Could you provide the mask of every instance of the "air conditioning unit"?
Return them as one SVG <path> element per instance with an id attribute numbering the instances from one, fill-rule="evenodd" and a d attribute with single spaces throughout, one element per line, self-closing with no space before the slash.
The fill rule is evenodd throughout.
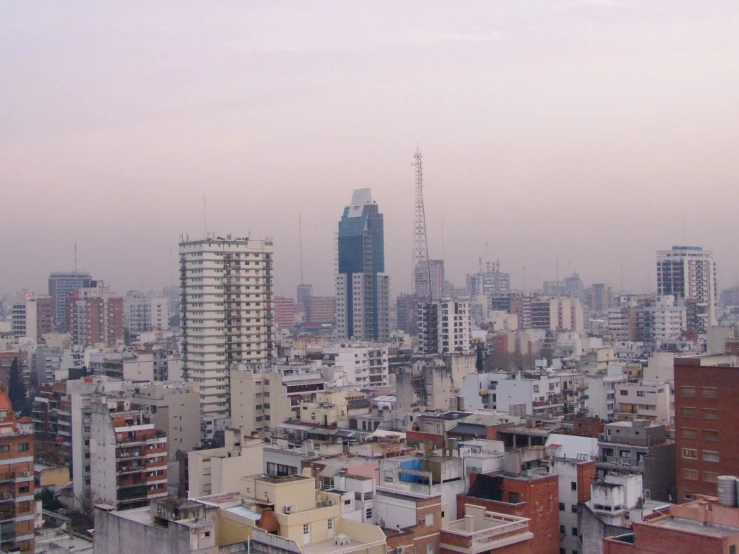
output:
<path id="1" fill-rule="evenodd" d="M 285 505 L 284 508 L 284 513 L 286 514 L 290 514 L 295 513 L 296 510 L 294 505 Z"/>
<path id="2" fill-rule="evenodd" d="M 399 547 L 396 547 L 396 554 L 404 554 L 405 547 L 401 546 L 397 546 Z"/>

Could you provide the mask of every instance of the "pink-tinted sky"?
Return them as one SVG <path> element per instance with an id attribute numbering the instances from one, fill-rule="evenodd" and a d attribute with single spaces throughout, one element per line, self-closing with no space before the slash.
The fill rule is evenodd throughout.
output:
<path id="1" fill-rule="evenodd" d="M 297 214 L 302 211 L 306 278 L 321 293 L 332 293 L 334 231 L 353 188 L 370 187 L 385 216 L 386 257 L 394 294 L 410 288 L 413 199 L 412 152 L 418 144 L 425 153 L 426 199 L 431 256 L 440 257 L 443 217 L 448 276 L 459 284 L 486 251 L 513 275 L 513 285 L 532 288 L 553 277 L 558 256 L 561 276 L 574 269 L 589 283 L 608 281 L 631 288 L 653 288 L 655 250 L 685 241 L 715 250 L 721 287 L 731 285 L 738 276 L 736 195 L 739 190 L 739 3 L 734 0 L 667 0 L 293 1 L 26 2 L 9 0 L 0 4 L 0 294 L 26 287 L 43 291 L 49 271 L 73 268 L 73 243 L 78 242 L 80 265 L 122 292 L 130 288 L 155 289 L 173 280 L 179 234 L 203 232 L 203 194 L 207 197 L 209 231 L 275 238 L 277 292 L 292 294 L 298 281 Z"/>

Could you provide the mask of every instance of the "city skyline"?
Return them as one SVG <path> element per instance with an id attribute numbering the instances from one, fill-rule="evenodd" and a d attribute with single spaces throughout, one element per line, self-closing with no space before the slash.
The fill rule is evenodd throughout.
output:
<path id="1" fill-rule="evenodd" d="M 277 293 L 293 295 L 298 275 L 298 214 L 303 212 L 305 280 L 315 285 L 317 294 L 329 294 L 332 286 L 334 215 L 352 188 L 371 187 L 386 216 L 387 266 L 395 294 L 410 290 L 414 183 L 412 153 L 417 145 L 424 151 L 426 209 L 431 259 L 441 259 L 443 218 L 445 264 L 449 280 L 461 284 L 487 250 L 520 289 L 525 265 L 527 290 L 554 278 L 557 257 L 561 276 L 577 270 L 586 282 L 610 282 L 619 288 L 622 265 L 626 289 L 654 288 L 654 252 L 675 244 L 697 244 L 714 251 L 720 289 L 735 282 L 739 267 L 732 243 L 733 215 L 728 197 L 739 177 L 735 156 L 738 77 L 732 72 L 739 50 L 733 30 L 739 7 L 727 1 L 702 2 L 699 15 L 690 3 L 584 1 L 471 4 L 460 7 L 382 4 L 344 6 L 337 11 L 331 3 L 293 4 L 287 9 L 255 4 L 211 10 L 162 1 L 145 13 L 132 6 L 100 7 L 74 15 L 60 5 L 7 3 L 0 8 L 0 34 L 8 44 L 30 44 L 32 48 L 0 48 L 0 59 L 9 85 L 0 92 L 0 103 L 6 107 L 0 138 L 0 189 L 5 205 L 30 208 L 9 210 L 0 224 L 6 235 L 23 229 L 16 240 L 2 243 L 2 294 L 28 287 L 41 290 L 50 271 L 73 269 L 73 244 L 78 243 L 79 267 L 106 280 L 114 290 L 151 289 L 174 283 L 178 236 L 203 232 L 203 195 L 207 198 L 208 230 L 274 238 Z M 34 226 L 24 221 L 33 212 Z"/>

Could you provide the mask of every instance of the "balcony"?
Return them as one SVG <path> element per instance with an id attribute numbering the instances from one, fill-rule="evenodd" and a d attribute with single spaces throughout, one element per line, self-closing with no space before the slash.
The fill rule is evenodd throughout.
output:
<path id="1" fill-rule="evenodd" d="M 453 549 L 464 554 L 479 554 L 485 552 L 491 552 L 508 547 L 510 545 L 531 540 L 534 536 L 529 530 L 529 519 L 525 518 L 484 511 L 482 507 L 467 505 L 465 509 L 468 513 L 464 519 L 450 522 L 448 528 L 441 531 L 441 538 L 442 548 L 448 545 L 453 545 Z M 474 515 L 469 514 L 474 511 Z"/>

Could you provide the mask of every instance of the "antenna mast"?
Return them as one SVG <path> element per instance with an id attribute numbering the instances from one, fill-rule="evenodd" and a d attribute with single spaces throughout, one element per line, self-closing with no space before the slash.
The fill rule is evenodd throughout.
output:
<path id="1" fill-rule="evenodd" d="M 304 284 L 303 261 L 303 253 L 302 230 L 302 215 L 303 214 L 299 213 L 299 251 L 300 273 L 300 285 Z"/>
<path id="2" fill-rule="evenodd" d="M 417 148 L 412 165 L 416 167 L 414 236 L 413 247 L 413 293 L 426 300 L 433 300 L 433 295 L 431 279 L 431 274 L 428 251 L 428 245 L 424 202 L 423 197 L 423 178 L 422 155 L 420 148 Z"/>

